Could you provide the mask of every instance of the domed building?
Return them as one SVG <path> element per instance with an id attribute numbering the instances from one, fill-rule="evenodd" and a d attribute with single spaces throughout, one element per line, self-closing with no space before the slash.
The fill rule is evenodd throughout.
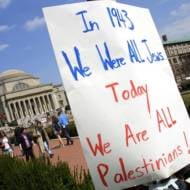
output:
<path id="1" fill-rule="evenodd" d="M 27 117 L 31 118 L 35 116 L 56 110 L 57 108 L 67 106 L 68 104 L 63 86 L 61 85 L 55 86 L 52 84 L 41 84 L 40 80 L 39 78 L 20 70 L 7 70 L 7 71 L 0 73 L 0 113 L 5 114 L 8 122 L 21 120 Z"/>

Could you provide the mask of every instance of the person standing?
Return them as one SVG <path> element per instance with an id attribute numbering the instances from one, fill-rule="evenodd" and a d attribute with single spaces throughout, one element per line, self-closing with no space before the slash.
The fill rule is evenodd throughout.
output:
<path id="1" fill-rule="evenodd" d="M 43 125 L 42 123 L 40 130 L 43 142 L 43 143 L 45 150 L 51 159 L 54 155 L 51 149 L 50 150 L 49 142 L 49 138 L 44 126 Z"/>
<path id="2" fill-rule="evenodd" d="M 7 137 L 5 132 L 3 131 L 0 132 L 1 146 L 3 154 L 10 155 L 12 158 L 13 156 L 13 148 L 12 150 L 11 146 L 9 142 L 9 139 Z"/>
<path id="3" fill-rule="evenodd" d="M 65 136 L 67 141 L 67 145 L 72 144 L 73 144 L 73 140 L 70 136 L 68 127 L 69 121 L 69 119 L 67 115 L 61 110 L 59 111 L 58 112 L 58 124 L 60 125 L 63 132 Z"/>
<path id="4" fill-rule="evenodd" d="M 54 135 L 58 138 L 59 142 L 59 146 L 62 147 L 64 147 L 64 143 L 61 137 L 61 128 L 59 124 L 58 123 L 58 119 L 54 114 L 52 117 L 52 127 Z"/>
<path id="5" fill-rule="evenodd" d="M 36 123 L 35 127 L 36 133 L 38 137 L 37 138 L 37 142 L 39 146 L 39 148 L 41 152 L 42 156 L 45 156 L 45 150 L 51 158 L 52 157 L 53 157 L 54 154 L 52 152 L 49 146 L 49 140 L 48 135 L 41 121 L 37 120 L 34 122 Z"/>
<path id="6" fill-rule="evenodd" d="M 40 152 L 40 156 L 44 157 L 45 155 L 45 148 L 43 142 L 42 136 L 40 131 L 41 125 L 41 123 L 36 119 L 33 125 L 34 125 L 33 132 L 33 137 L 35 142 L 38 146 Z"/>
<path id="7" fill-rule="evenodd" d="M 35 158 L 33 151 L 33 143 L 34 145 L 32 138 L 29 134 L 25 133 L 25 129 L 22 127 L 21 129 L 20 127 L 19 139 L 18 137 L 19 142 L 19 146 L 21 151 L 22 151 L 26 158 L 26 161 L 29 161 L 30 158 L 33 159 Z"/>

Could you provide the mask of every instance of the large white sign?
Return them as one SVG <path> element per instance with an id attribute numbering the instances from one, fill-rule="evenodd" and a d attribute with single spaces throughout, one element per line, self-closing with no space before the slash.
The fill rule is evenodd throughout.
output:
<path id="1" fill-rule="evenodd" d="M 190 140 L 190 122 L 184 105 L 177 87 L 169 64 L 158 34 L 150 14 L 149 10 L 111 1 L 95 1 L 44 8 L 44 13 L 57 61 L 61 75 L 69 100 L 83 147 L 84 152 L 95 186 L 97 190 L 102 190 L 106 189 L 117 190 L 151 181 L 157 179 L 165 178 L 171 175 L 181 168 L 188 164 L 190 160 L 189 150 Z"/>

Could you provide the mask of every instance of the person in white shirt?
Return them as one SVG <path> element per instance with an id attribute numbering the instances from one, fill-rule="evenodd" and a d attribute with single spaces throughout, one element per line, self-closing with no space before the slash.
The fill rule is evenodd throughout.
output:
<path id="1" fill-rule="evenodd" d="M 9 140 L 6 135 L 4 131 L 1 131 L 0 134 L 1 142 L 1 146 L 3 154 L 6 154 L 11 156 L 12 158 L 13 156 L 13 150 L 10 145 Z"/>

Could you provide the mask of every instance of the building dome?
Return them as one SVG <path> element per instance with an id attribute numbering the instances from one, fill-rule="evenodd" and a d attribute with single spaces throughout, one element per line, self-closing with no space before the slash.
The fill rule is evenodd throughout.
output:
<path id="1" fill-rule="evenodd" d="M 0 73 L 0 80 L 3 80 L 17 77 L 26 76 L 26 75 L 30 76 L 30 74 L 24 72 L 24 71 L 14 69 L 12 70 L 8 70 Z"/>
<path id="2" fill-rule="evenodd" d="M 14 70 L 8 70 L 0 73 L 0 95 L 15 92 L 22 91 L 28 89 L 32 87 L 41 86 L 39 78 L 36 77 L 31 75 L 31 74 L 25 72 L 21 70 L 17 70 L 13 69 Z"/>
<path id="3" fill-rule="evenodd" d="M 38 116 L 44 115 L 48 112 L 52 112 L 58 108 L 68 104 L 65 95 L 64 89 L 55 87 L 51 84 L 41 84 L 40 79 L 28 73 L 21 70 L 11 69 L 13 70 L 7 70 L 3 72 L 0 72 L 0 113 L 5 114 L 8 122 L 15 121 L 23 123 L 25 118 L 30 118 L 31 121 Z"/>

